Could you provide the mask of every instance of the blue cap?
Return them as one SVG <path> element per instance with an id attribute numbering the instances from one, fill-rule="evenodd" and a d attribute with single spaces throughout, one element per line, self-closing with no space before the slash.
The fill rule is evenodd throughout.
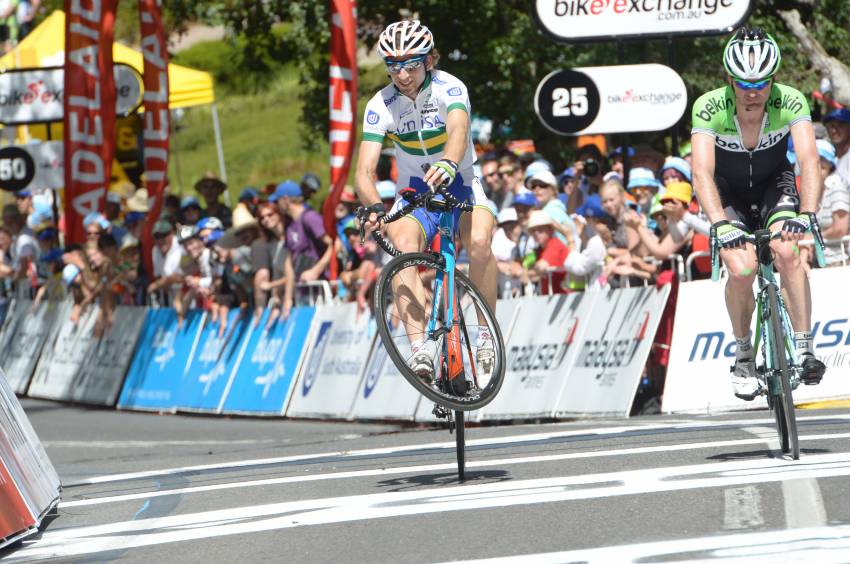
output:
<path id="1" fill-rule="evenodd" d="M 565 169 L 558 177 L 558 182 L 561 186 L 568 178 L 572 178 L 572 179 L 576 178 L 576 173 L 575 168 L 571 166 Z"/>
<path id="2" fill-rule="evenodd" d="M 844 123 L 850 123 L 850 109 L 844 108 L 833 110 L 822 119 L 822 123 L 826 124 L 830 121 L 835 120 L 840 121 Z"/>
<path id="3" fill-rule="evenodd" d="M 185 209 L 189 207 L 195 207 L 199 209 L 202 209 L 198 199 L 193 196 L 186 196 L 181 199 L 180 206 L 181 210 Z"/>
<path id="4" fill-rule="evenodd" d="M 624 148 L 621 146 L 613 149 L 608 155 L 609 159 L 615 156 L 622 156 L 624 152 Z M 629 159 L 630 158 L 634 157 L 636 153 L 634 147 L 627 147 L 628 155 Z"/>
<path id="5" fill-rule="evenodd" d="M 17 192 L 13 195 L 17 198 L 21 198 L 32 197 L 32 191 L 28 189 L 24 189 Z"/>
<path id="6" fill-rule="evenodd" d="M 629 173 L 628 188 L 630 190 L 636 187 L 643 186 L 650 186 L 656 189 L 660 187 L 660 184 L 652 170 L 644 167 L 638 167 L 630 169 Z"/>
<path id="7" fill-rule="evenodd" d="M 81 273 L 80 269 L 75 265 L 71 264 L 67 264 L 64 268 L 62 274 L 63 281 L 65 286 L 69 286 L 73 283 L 75 278 Z"/>
<path id="8" fill-rule="evenodd" d="M 223 223 L 217 217 L 211 216 L 209 217 L 203 218 L 199 221 L 197 225 L 199 229 L 204 230 L 202 229 L 223 230 L 224 228 Z"/>
<path id="9" fill-rule="evenodd" d="M 588 196 L 582 206 L 581 206 L 575 211 L 579 214 L 587 218 L 594 218 L 609 219 L 612 217 L 602 208 L 601 199 L 598 194 L 593 194 Z"/>
<path id="10" fill-rule="evenodd" d="M 84 227 L 88 227 L 90 225 L 94 223 L 98 223 L 104 230 L 108 229 L 110 225 L 109 221 L 103 215 L 98 212 L 90 212 L 83 220 Z"/>
<path id="11" fill-rule="evenodd" d="M 51 250 L 47 253 L 41 256 L 40 261 L 48 263 L 53 262 L 61 262 L 64 252 L 64 250 L 60 248 L 56 248 Z"/>
<path id="12" fill-rule="evenodd" d="M 124 225 L 126 226 L 133 225 L 139 222 L 144 220 L 146 214 L 142 212 L 126 212 L 124 220 Z"/>
<path id="13" fill-rule="evenodd" d="M 688 182 L 692 182 L 692 172 L 690 164 L 684 159 L 680 157 L 671 156 L 666 158 L 664 164 L 661 169 L 661 173 L 669 169 L 675 170 L 684 176 Z"/>
<path id="14" fill-rule="evenodd" d="M 258 193 L 256 189 L 252 187 L 245 187 L 241 192 L 238 199 L 240 201 L 251 200 L 255 200 L 259 198 Z"/>
<path id="15" fill-rule="evenodd" d="M 209 246 L 221 239 L 224 234 L 224 231 L 220 229 L 216 229 L 211 231 L 206 237 L 204 241 L 205 245 Z"/>
<path id="16" fill-rule="evenodd" d="M 275 202 L 282 197 L 302 197 L 302 192 L 300 186 L 292 180 L 286 180 L 277 185 L 275 191 L 268 199 L 269 202 Z"/>
<path id="17" fill-rule="evenodd" d="M 36 238 L 41 241 L 46 241 L 55 239 L 57 232 L 55 228 L 51 227 L 47 227 L 37 232 Z"/>
<path id="18" fill-rule="evenodd" d="M 523 205 L 533 207 L 537 206 L 538 202 L 533 193 L 529 191 L 523 190 L 516 194 L 513 200 L 513 205 Z"/>
<path id="19" fill-rule="evenodd" d="M 837 160 L 835 148 L 829 141 L 822 139 L 818 139 L 816 142 L 817 151 L 820 157 L 831 163 L 833 167 L 837 166 Z"/>

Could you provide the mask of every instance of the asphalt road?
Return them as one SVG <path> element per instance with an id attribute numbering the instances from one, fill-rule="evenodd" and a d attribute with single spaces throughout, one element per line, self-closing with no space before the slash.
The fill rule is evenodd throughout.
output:
<path id="1" fill-rule="evenodd" d="M 672 562 L 685 560 L 759 562 L 850 562 L 850 409 L 798 411 L 802 450 L 801 461 L 784 460 L 778 452 L 770 413 L 739 413 L 721 417 L 646 417 L 618 420 L 468 428 L 467 482 L 457 483 L 453 437 L 446 431 L 391 425 L 221 418 L 146 414 L 89 409 L 24 399 L 24 405 L 62 479 L 64 500 L 44 533 L 0 554 L 5 562 L 60 561 L 199 562 L 432 562 L 505 558 L 523 562 Z"/>

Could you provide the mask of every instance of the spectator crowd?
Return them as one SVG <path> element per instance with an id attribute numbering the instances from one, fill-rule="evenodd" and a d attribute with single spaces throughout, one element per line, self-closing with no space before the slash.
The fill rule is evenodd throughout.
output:
<path id="1" fill-rule="evenodd" d="M 366 311 L 377 274 L 388 259 L 371 238 L 361 241 L 355 211 L 359 204 L 354 187 L 346 186 L 335 209 L 336 233 L 327 233 L 316 195 L 322 190 L 318 176 L 307 172 L 298 182 L 288 180 L 259 189 L 244 187 L 232 209 L 225 202 L 226 184 L 209 173 L 195 183 L 193 195 L 167 195 L 159 218 L 149 218 L 150 202 L 146 190 L 126 183 L 110 187 L 103 210 L 84 217 L 85 243 L 60 246 L 62 217 L 55 219 L 51 192 L 27 190 L 15 193 L 15 203 L 4 206 L 0 228 L 0 276 L 4 293 L 27 292 L 36 302 L 73 297 L 72 319 L 78 320 L 89 304 L 99 303 L 98 331 L 110 326 L 115 305 L 172 304 L 181 320 L 191 308 L 207 309 L 215 319 L 224 319 L 234 307 L 259 317 L 270 308 L 270 322 L 287 316 L 294 305 L 313 302 L 319 290 L 332 293 L 336 299 L 354 301 Z M 709 276 L 708 241 L 709 225 L 693 195 L 688 150 L 669 156 L 649 146 L 619 147 L 607 152 L 592 144 L 578 147 L 576 161 L 557 168 L 533 151 L 520 154 L 504 149 L 481 153 L 477 167 L 497 223 L 491 247 L 498 266 L 500 296 L 581 291 L 594 285 L 619 287 L 657 282 L 665 271 L 694 278 Z M 830 264 L 847 263 L 846 237 L 850 228 L 850 109 L 831 112 L 815 127 L 824 192 L 818 217 L 828 242 L 827 257 Z M 397 198 L 391 149 L 382 154 L 376 178 L 380 196 L 388 210 Z M 153 244 L 150 261 L 144 260 L 141 243 L 143 226 L 152 223 Z M 813 253 L 802 249 L 810 268 Z M 786 156 L 795 163 L 793 147 Z M 332 269 L 339 275 L 330 283 Z"/>

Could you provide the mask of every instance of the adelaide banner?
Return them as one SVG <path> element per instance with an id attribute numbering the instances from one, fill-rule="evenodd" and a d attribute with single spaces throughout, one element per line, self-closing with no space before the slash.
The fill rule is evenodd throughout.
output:
<path id="1" fill-rule="evenodd" d="M 324 222 L 327 233 L 337 237 L 335 210 L 348 177 L 353 151 L 356 128 L 357 78 L 356 41 L 357 21 L 355 0 L 331 0 L 331 45 L 329 75 L 329 87 L 330 121 L 329 125 L 330 163 L 330 191 L 323 207 Z M 337 261 L 331 261 L 332 276 L 336 277 Z"/>
<path id="2" fill-rule="evenodd" d="M 113 44 L 116 0 L 104 0 L 88 3 L 71 0 L 65 0 L 66 23 L 65 34 L 64 111 L 65 188 L 66 243 L 83 242 L 85 238 L 82 221 L 87 214 L 101 209 L 110 178 L 114 152 L 115 108 L 116 91 L 113 70 Z"/>
<path id="3" fill-rule="evenodd" d="M 149 198 L 153 198 L 151 209 L 143 232 L 142 243 L 148 272 L 152 272 L 151 256 L 153 223 L 159 216 L 161 210 L 166 182 L 168 162 L 170 119 L 168 104 L 169 96 L 168 65 L 169 61 L 166 45 L 166 40 L 161 17 L 161 0 L 139 0 L 143 58 L 144 110 L 143 148 L 145 180 Z"/>

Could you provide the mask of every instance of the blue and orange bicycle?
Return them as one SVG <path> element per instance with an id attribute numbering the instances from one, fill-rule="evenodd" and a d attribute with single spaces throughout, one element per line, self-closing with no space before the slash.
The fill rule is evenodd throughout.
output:
<path id="1" fill-rule="evenodd" d="M 484 407 L 495 397 L 503 383 L 506 362 L 503 338 L 494 313 L 482 295 L 465 274 L 456 268 L 455 225 L 454 210 L 471 213 L 473 205 L 458 200 L 444 187 L 417 193 L 412 189 L 399 191 L 405 205 L 380 219 L 385 224 L 398 220 L 419 208 L 439 213 L 439 251 L 401 253 L 377 231 L 373 233 L 378 244 L 388 253 L 395 257 L 384 267 L 375 287 L 374 309 L 379 335 L 396 367 L 409 383 L 427 398 L 435 402 L 434 416 L 448 421 L 450 431 L 455 431 L 459 476 L 464 481 L 465 451 L 464 412 Z M 433 351 L 432 364 L 434 373 L 424 376 L 411 368 L 412 342 L 427 343 L 426 350 Z M 485 330 L 489 332 L 492 349 L 483 355 L 478 346 L 478 334 Z"/>

